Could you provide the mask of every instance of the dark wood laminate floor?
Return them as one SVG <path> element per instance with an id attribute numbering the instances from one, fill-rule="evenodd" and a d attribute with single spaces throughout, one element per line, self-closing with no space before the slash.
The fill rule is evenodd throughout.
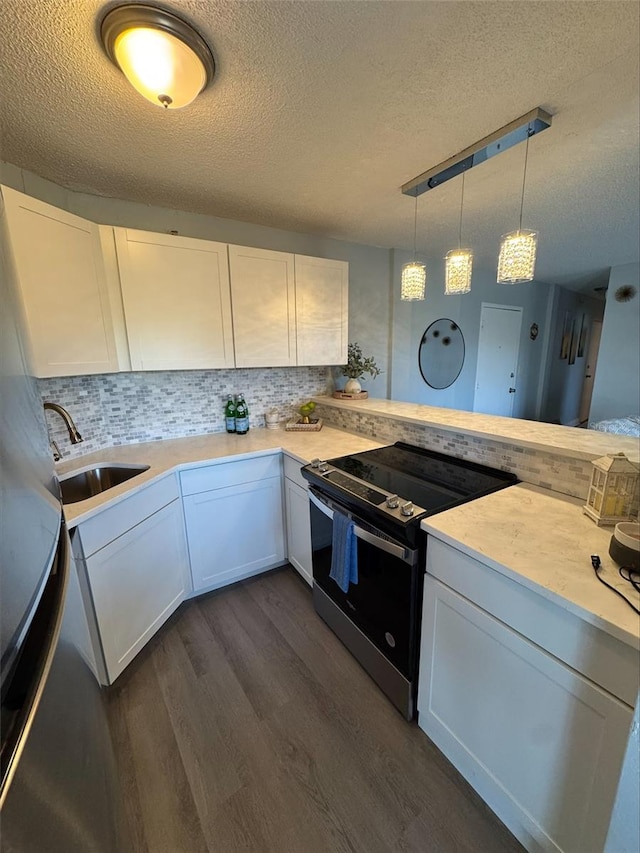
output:
<path id="1" fill-rule="evenodd" d="M 240 851 L 286 853 L 358 853 L 480 851 L 503 853 L 523 850 L 416 725 L 406 723 L 314 611 L 309 590 L 289 567 L 183 605 L 109 692 L 109 713 L 135 851 L 154 853 L 234 853 Z"/>

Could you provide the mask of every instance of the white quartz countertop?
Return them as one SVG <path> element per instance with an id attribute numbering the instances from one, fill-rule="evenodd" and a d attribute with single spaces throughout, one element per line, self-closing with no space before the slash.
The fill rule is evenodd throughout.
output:
<path id="1" fill-rule="evenodd" d="M 144 464 L 150 466 L 148 470 L 123 483 L 87 500 L 64 506 L 66 524 L 71 528 L 146 486 L 154 480 L 172 471 L 219 462 L 229 458 L 284 452 L 305 464 L 315 458 L 326 459 L 367 450 L 382 446 L 380 442 L 323 425 L 321 430 L 314 432 L 256 429 L 243 436 L 224 433 L 119 446 L 94 452 L 56 465 L 56 472 L 61 479 L 71 472 L 81 471 L 99 464 Z"/>
<path id="2" fill-rule="evenodd" d="M 599 528 L 581 512 L 582 502 L 532 485 L 520 484 L 434 516 L 422 522 L 423 529 L 630 644 L 639 645 L 640 618 L 621 600 L 597 581 L 591 568 L 590 555 L 597 552 L 603 560 L 603 577 L 638 603 L 640 596 L 618 577 L 617 568 L 608 555 L 611 528 Z M 317 457 L 325 459 L 380 447 L 382 443 L 345 431 L 325 426 L 316 432 L 255 429 L 244 436 L 217 434 L 128 445 L 105 449 L 55 465 L 59 477 L 100 464 L 146 464 L 150 469 L 123 483 L 87 500 L 65 506 L 65 516 L 68 526 L 72 528 L 171 472 L 234 459 L 283 451 L 304 464 Z"/>
<path id="3" fill-rule="evenodd" d="M 607 453 L 624 452 L 630 459 L 638 460 L 640 453 L 640 442 L 637 438 L 545 423 L 382 399 L 369 398 L 361 401 L 343 400 L 327 396 L 318 396 L 313 398 L 317 403 L 364 414 L 369 414 L 432 427 L 446 431 L 514 444 L 564 456 L 591 461 Z"/>
<path id="4" fill-rule="evenodd" d="M 601 576 L 640 607 L 640 595 L 619 576 L 617 566 L 609 556 L 608 550 L 613 528 L 598 528 L 582 511 L 582 501 L 531 485 L 522 483 L 428 518 L 422 522 L 422 528 L 432 535 L 505 575 L 630 645 L 640 647 L 640 617 L 624 602 L 596 579 L 590 560 L 590 554 L 598 554 L 602 562 Z"/>

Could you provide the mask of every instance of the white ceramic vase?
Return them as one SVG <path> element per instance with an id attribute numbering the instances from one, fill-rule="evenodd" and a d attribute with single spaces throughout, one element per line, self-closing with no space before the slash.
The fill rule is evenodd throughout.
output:
<path id="1" fill-rule="evenodd" d="M 343 389 L 345 393 L 354 395 L 361 393 L 361 385 L 358 379 L 353 378 L 349 378 L 346 383 Z"/>

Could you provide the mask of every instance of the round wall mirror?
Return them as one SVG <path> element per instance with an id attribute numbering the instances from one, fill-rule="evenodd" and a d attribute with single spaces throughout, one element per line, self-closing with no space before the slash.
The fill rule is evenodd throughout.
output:
<path id="1" fill-rule="evenodd" d="M 420 371 L 425 382 L 434 389 L 444 389 L 453 384 L 460 374 L 464 362 L 465 350 L 464 338 L 460 329 L 454 321 L 446 318 L 442 318 L 435 321 L 428 326 L 422 337 L 418 355 Z"/>

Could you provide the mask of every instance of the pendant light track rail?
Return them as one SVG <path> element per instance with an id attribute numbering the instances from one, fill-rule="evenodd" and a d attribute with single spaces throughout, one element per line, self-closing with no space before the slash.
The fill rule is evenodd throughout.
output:
<path id="1" fill-rule="evenodd" d="M 406 183 L 400 188 L 403 194 L 416 197 L 438 186 L 496 155 L 501 153 L 551 126 L 552 116 L 542 109 L 538 107 L 490 134 L 454 156 L 423 173 Z"/>

